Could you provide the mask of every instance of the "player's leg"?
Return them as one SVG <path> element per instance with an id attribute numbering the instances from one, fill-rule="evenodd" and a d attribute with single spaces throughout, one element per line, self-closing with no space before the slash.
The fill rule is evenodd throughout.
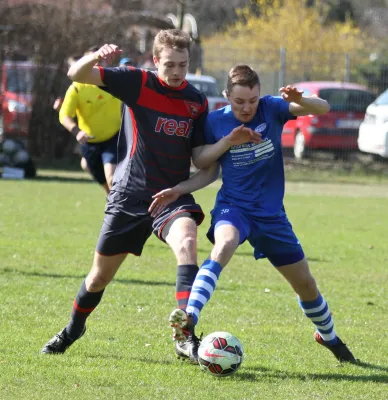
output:
<path id="1" fill-rule="evenodd" d="M 246 238 L 241 228 L 237 227 L 230 221 L 223 220 L 216 223 L 214 229 L 214 246 L 208 259 L 203 262 L 194 282 L 186 310 L 187 314 L 193 319 L 194 326 L 198 323 L 200 313 L 211 297 L 215 289 L 222 270 L 230 261 L 235 251 L 241 242 L 239 238 Z"/>
<path id="2" fill-rule="evenodd" d="M 195 277 L 198 271 L 197 258 L 197 222 L 192 218 L 190 213 L 180 213 L 171 221 L 171 225 L 164 228 L 165 240 L 173 251 L 177 261 L 176 287 L 175 296 L 177 303 L 179 309 L 186 309 L 188 300 Z"/>
<path id="3" fill-rule="evenodd" d="M 68 347 L 83 335 L 86 329 L 86 321 L 89 316 L 94 310 L 100 302 L 105 288 L 113 278 L 118 269 L 125 258 L 127 254 L 120 254 L 112 256 L 104 256 L 95 251 L 94 263 L 90 272 L 81 286 L 74 300 L 70 320 L 66 327 L 49 341 L 43 348 L 41 352 L 47 354 L 53 354 L 64 353 Z"/>
<path id="4" fill-rule="evenodd" d="M 250 233 L 250 225 L 249 221 L 237 207 L 232 207 L 227 206 L 217 206 L 212 212 L 212 219 L 210 228 L 207 235 L 209 239 L 214 245 L 214 246 L 208 259 L 204 261 L 196 277 L 188 302 L 186 312 L 193 320 L 195 326 L 198 322 L 199 316 L 201 311 L 205 305 L 210 299 L 216 287 L 221 271 L 229 262 L 238 246 L 246 240 Z"/>
<path id="5" fill-rule="evenodd" d="M 183 196 L 175 202 L 171 204 L 159 215 L 155 218 L 153 226 L 155 234 L 169 245 L 173 251 L 177 261 L 176 291 L 175 295 L 179 311 L 186 315 L 183 310 L 186 308 L 187 303 L 195 277 L 198 271 L 197 258 L 197 227 L 202 221 L 204 216 L 200 206 L 196 204 L 192 196 Z M 194 327 L 187 327 L 184 335 L 180 329 L 182 335 L 176 343 L 175 352 L 178 357 L 187 358 L 196 363 L 197 361 L 197 351 L 199 344 L 199 339 L 195 336 Z"/>
<path id="6" fill-rule="evenodd" d="M 278 270 L 292 286 L 299 299 L 299 304 L 305 314 L 317 328 L 314 337 L 317 342 L 329 349 L 340 362 L 348 362 L 355 363 L 357 362 L 353 355 L 348 348 L 337 335 L 334 329 L 334 322 L 328 305 L 324 298 L 318 289 L 315 281 L 310 271 L 306 258 L 303 259 L 293 264 L 278 266 Z"/>
<path id="7" fill-rule="evenodd" d="M 107 187 L 109 191 L 110 191 L 112 187 L 113 181 L 114 172 L 116 168 L 116 164 L 110 163 L 104 163 L 104 171 L 106 182 Z"/>
<path id="8" fill-rule="evenodd" d="M 102 151 L 101 156 L 104 168 L 104 172 L 107 185 L 110 191 L 111 187 L 112 188 L 114 172 L 115 172 L 117 161 L 117 155 L 118 133 L 111 138 L 107 142 L 101 143 L 101 149 Z"/>
<path id="9" fill-rule="evenodd" d="M 82 170 L 86 172 L 90 173 L 87 162 L 85 158 L 86 157 L 81 157 L 80 165 Z"/>
<path id="10" fill-rule="evenodd" d="M 268 259 L 277 269 L 289 283 L 294 290 L 298 297 L 299 304 L 305 314 L 315 326 L 316 330 L 315 339 L 332 351 L 339 361 L 344 361 L 355 362 L 355 359 L 344 343 L 338 337 L 334 329 L 334 323 L 327 303 L 319 291 L 315 280 L 310 270 L 302 248 L 292 229 L 291 225 L 286 218 L 277 223 L 273 221 L 264 225 L 262 224 L 260 229 L 263 233 L 260 240 L 260 245 Z"/>
<path id="11" fill-rule="evenodd" d="M 125 194 L 117 193 L 109 193 L 104 220 L 97 245 L 92 269 L 81 286 L 74 301 L 70 320 L 67 326 L 50 340 L 42 349 L 42 353 L 56 354 L 65 352 L 67 348 L 83 335 L 85 331 L 86 320 L 99 303 L 102 297 L 105 288 L 113 278 L 128 253 L 140 256 L 145 242 L 152 232 L 152 219 L 145 214 L 149 204 L 140 204 L 139 200 L 127 199 Z"/>
<path id="12" fill-rule="evenodd" d="M 212 226 L 209 233 L 215 245 L 209 258 L 202 265 L 193 283 L 186 311 L 178 309 L 173 312 L 170 317 L 170 323 L 174 328 L 174 334 L 177 341 L 177 354 L 184 353 L 184 349 L 189 349 L 190 360 L 197 362 L 198 356 L 196 347 L 190 347 L 190 343 L 180 342 L 186 334 L 186 331 L 194 328 L 198 321 L 199 313 L 210 298 L 216 286 L 218 278 L 223 267 L 228 263 L 241 240 L 245 240 L 246 230 L 240 225 L 242 220 L 241 215 L 231 213 L 226 217 L 222 217 L 222 209 L 213 211 Z M 237 228 L 232 224 L 234 223 L 239 227 Z"/>
<path id="13" fill-rule="evenodd" d="M 99 183 L 104 190 L 106 194 L 109 194 L 110 189 L 105 176 L 104 166 L 103 164 L 101 155 L 100 144 L 89 143 L 81 145 L 82 155 L 86 162 L 89 173 L 91 174 L 95 181 Z"/>

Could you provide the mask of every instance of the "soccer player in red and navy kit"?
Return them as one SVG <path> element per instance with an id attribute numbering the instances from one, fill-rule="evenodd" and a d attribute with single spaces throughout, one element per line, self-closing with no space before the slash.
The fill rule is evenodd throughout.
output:
<path id="1" fill-rule="evenodd" d="M 301 245 L 297 238 L 287 217 L 283 203 L 285 182 L 281 143 L 281 133 L 286 122 L 299 116 L 311 114 L 319 115 L 327 113 L 331 107 L 325 100 L 312 96 L 302 96 L 302 92 L 292 86 L 281 88 L 281 96 L 265 96 L 260 98 L 260 81 L 256 72 L 246 65 L 239 65 L 231 69 L 228 77 L 227 92 L 230 105 L 210 113 L 205 124 L 205 137 L 211 148 L 206 148 L 208 163 L 218 161 L 222 168 L 223 184 L 217 195 L 215 205 L 211 213 L 212 219 L 208 237 L 214 246 L 208 258 L 202 265 L 193 284 L 186 310 L 177 309 L 169 316 L 176 336 L 181 336 L 180 327 L 186 330 L 198 323 L 200 312 L 211 298 L 223 268 L 228 264 L 239 245 L 247 240 L 252 246 L 254 259 L 267 258 L 289 283 L 298 297 L 300 306 L 305 314 L 315 326 L 315 340 L 331 351 L 340 362 L 356 363 L 356 360 L 346 345 L 336 334 L 332 317 L 327 303 L 321 294 L 311 273 Z M 189 182 L 181 182 L 177 187 L 165 190 L 155 196 L 151 208 L 161 212 L 164 205 L 184 194 L 202 188 Z M 228 146 L 225 140 L 225 133 L 242 130 L 241 123 L 245 128 L 262 133 L 262 143 L 247 143 L 236 146 Z M 214 152 L 214 143 L 223 144 L 224 152 Z"/>
<path id="2" fill-rule="evenodd" d="M 56 354 L 65 352 L 67 348 L 84 334 L 86 327 L 86 319 L 99 303 L 105 288 L 113 278 L 128 253 L 140 256 L 145 243 L 152 233 L 171 247 L 177 260 L 176 299 L 180 308 L 185 309 L 194 279 L 198 271 L 196 250 L 197 228 L 204 218 L 201 208 L 190 194 L 179 197 L 155 217 L 149 210 L 153 195 L 166 188 L 175 186 L 189 178 L 191 161 L 197 168 L 202 169 L 204 137 L 204 125 L 208 112 L 206 97 L 184 79 L 188 70 L 190 41 L 189 35 L 179 30 L 173 29 L 160 31 L 155 38 L 153 50 L 156 72 L 127 67 L 107 68 L 97 67 L 96 63 L 103 60 L 111 62 L 122 53 L 116 45 L 106 44 L 93 54 L 85 56 L 70 67 L 68 75 L 73 81 L 96 85 L 118 98 L 126 105 L 118 141 L 118 160 L 105 211 L 105 216 L 96 248 L 93 264 L 74 301 L 70 322 L 42 348 L 42 353 Z M 189 355 L 195 353 L 199 342 L 192 329 L 183 340 L 176 343 L 176 355 L 196 360 Z M 205 186 L 217 178 L 218 168 L 214 165 L 197 173 L 194 180 L 201 185 Z M 231 135 L 230 140 L 235 144 L 261 140 L 259 134 L 247 131 L 237 139 Z"/>

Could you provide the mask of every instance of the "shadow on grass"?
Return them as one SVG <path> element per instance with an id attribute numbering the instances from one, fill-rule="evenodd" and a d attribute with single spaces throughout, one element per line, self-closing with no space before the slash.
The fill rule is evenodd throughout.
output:
<path id="1" fill-rule="evenodd" d="M 62 182 L 81 183 L 90 183 L 97 184 L 96 182 L 89 177 L 62 176 L 52 175 L 38 176 L 33 180 L 36 181 L 48 181 L 53 182 L 53 181 L 58 182 Z"/>
<path id="2" fill-rule="evenodd" d="M 35 272 L 30 272 L 19 270 L 12 270 L 8 268 L 0 269 L 1 273 L 15 274 L 27 276 L 43 277 L 48 278 L 61 279 L 65 278 L 76 279 L 83 279 L 87 276 L 85 274 L 81 275 L 62 274 L 58 274 Z M 134 279 L 120 279 L 114 278 L 113 282 L 117 282 L 125 284 L 136 284 L 140 285 L 161 286 L 175 286 L 175 282 L 157 281 L 153 281 Z"/>
<path id="3" fill-rule="evenodd" d="M 388 383 L 388 367 L 379 366 L 363 362 L 351 366 L 353 367 L 358 367 L 366 369 L 376 370 L 386 372 L 382 375 L 378 374 L 370 375 L 360 375 L 336 373 L 329 374 L 309 373 L 298 373 L 267 368 L 265 367 L 249 368 L 247 372 L 238 372 L 234 377 L 234 379 L 244 381 L 256 381 L 264 379 L 274 381 L 279 380 L 298 379 L 302 381 L 315 380 L 347 381 L 356 382 L 367 382 Z"/>

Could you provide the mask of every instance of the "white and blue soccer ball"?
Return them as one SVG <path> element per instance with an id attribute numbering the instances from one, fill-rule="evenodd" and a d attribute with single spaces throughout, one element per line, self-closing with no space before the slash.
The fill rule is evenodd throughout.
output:
<path id="1" fill-rule="evenodd" d="M 206 336 L 202 341 L 198 349 L 199 363 L 200 368 L 211 375 L 218 377 L 225 377 L 234 374 L 241 366 L 244 356 L 244 351 L 241 342 L 233 335 L 227 332 L 215 332 Z"/>

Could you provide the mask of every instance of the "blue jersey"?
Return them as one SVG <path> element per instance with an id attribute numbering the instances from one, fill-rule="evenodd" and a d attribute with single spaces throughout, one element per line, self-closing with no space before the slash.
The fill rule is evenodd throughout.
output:
<path id="1" fill-rule="evenodd" d="M 289 111 L 289 104 L 280 97 L 265 96 L 260 99 L 257 111 L 252 121 L 244 125 L 262 134 L 264 142 L 259 144 L 249 143 L 232 147 L 218 159 L 222 168 L 223 183 L 216 199 L 216 206 L 224 204 L 236 205 L 252 216 L 265 217 L 286 216 L 283 205 L 284 189 L 284 171 L 281 144 L 281 135 L 284 125 L 288 120 L 296 118 Z M 208 144 L 215 143 L 228 134 L 235 128 L 241 125 L 240 121 L 235 118 L 230 105 L 209 114 L 205 124 L 205 136 Z"/>

